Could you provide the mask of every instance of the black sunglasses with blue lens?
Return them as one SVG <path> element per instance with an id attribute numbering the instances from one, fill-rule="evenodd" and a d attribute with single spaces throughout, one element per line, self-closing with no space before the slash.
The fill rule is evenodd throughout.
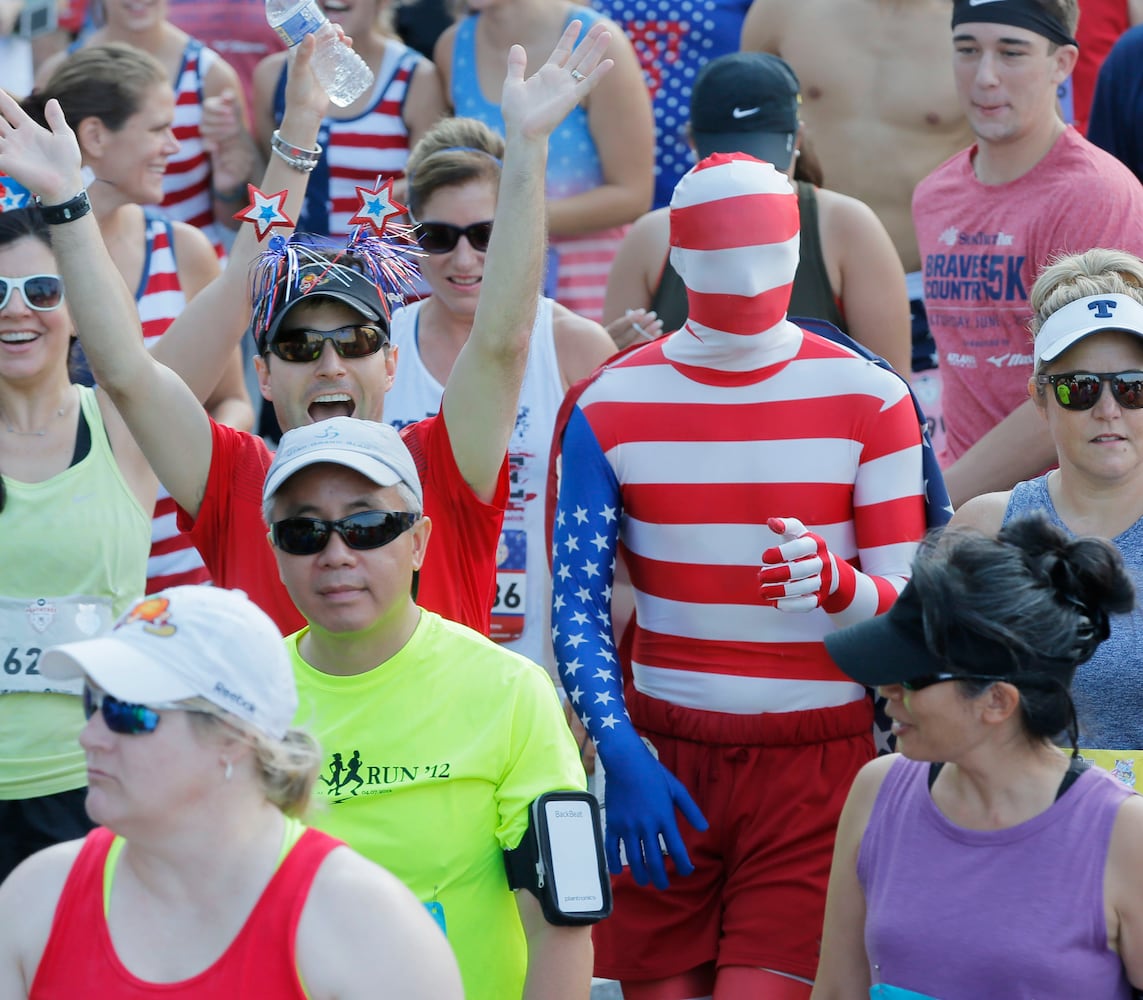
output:
<path id="1" fill-rule="evenodd" d="M 104 722 L 112 732 L 125 735 L 136 735 L 154 732 L 161 718 L 158 708 L 169 709 L 177 707 L 172 705 L 159 705 L 153 706 L 124 702 L 104 692 L 97 691 L 89 685 L 85 685 L 83 695 L 83 705 L 85 718 L 90 720 L 97 710 L 101 713 Z"/>

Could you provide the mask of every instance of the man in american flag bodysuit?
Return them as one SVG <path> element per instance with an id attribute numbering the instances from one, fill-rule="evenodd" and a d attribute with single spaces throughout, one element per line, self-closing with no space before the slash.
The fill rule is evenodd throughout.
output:
<path id="1" fill-rule="evenodd" d="M 553 640 L 565 689 L 605 763 L 608 857 L 615 888 L 615 914 L 596 928 L 596 974 L 622 980 L 628 1000 L 680 1000 L 717 994 L 735 1000 L 804 1000 L 815 971 L 835 825 L 852 777 L 873 754 L 871 698 L 832 666 L 821 639 L 828 631 L 886 611 L 904 584 L 925 519 L 921 432 L 906 385 L 897 376 L 785 319 L 798 250 L 798 208 L 792 186 L 772 166 L 740 154 L 715 154 L 681 179 L 671 205 L 671 260 L 687 286 L 690 319 L 680 331 L 622 356 L 600 371 L 579 397 L 557 444 L 563 462 L 553 532 Z M 617 553 L 631 575 L 636 609 L 628 682 L 624 686 L 611 615 L 611 597 Z"/>

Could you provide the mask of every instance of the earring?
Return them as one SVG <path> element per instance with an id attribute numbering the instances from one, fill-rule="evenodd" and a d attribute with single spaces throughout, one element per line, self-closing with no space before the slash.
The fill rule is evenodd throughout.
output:
<path id="1" fill-rule="evenodd" d="M 233 766 L 230 759 L 225 759 L 224 764 L 225 762 L 224 781 L 226 782 L 230 782 L 233 772 Z"/>

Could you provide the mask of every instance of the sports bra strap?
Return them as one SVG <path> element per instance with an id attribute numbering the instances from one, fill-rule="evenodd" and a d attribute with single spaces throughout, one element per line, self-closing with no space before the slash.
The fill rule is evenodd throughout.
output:
<path id="1" fill-rule="evenodd" d="M 1083 773 L 1091 766 L 1090 762 L 1079 756 L 1070 758 L 1069 766 L 1057 790 L 1055 801 L 1059 800 L 1072 786 L 1079 777 Z M 931 790 L 940 771 L 945 762 L 934 762 L 930 764 L 927 783 L 929 790 Z"/>

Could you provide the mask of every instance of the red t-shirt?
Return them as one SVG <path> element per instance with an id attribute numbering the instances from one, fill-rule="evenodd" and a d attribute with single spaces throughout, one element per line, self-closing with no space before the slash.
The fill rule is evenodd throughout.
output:
<path id="1" fill-rule="evenodd" d="M 1117 40 L 1131 25 L 1127 0 L 1082 0 L 1080 17 L 1075 35 L 1079 45 L 1079 54 L 1072 75 L 1074 124 L 1081 133 L 1086 134 L 1094 90 L 1100 67 Z"/>
<path id="2" fill-rule="evenodd" d="M 401 433 L 419 468 L 425 500 L 425 514 L 433 521 L 433 532 L 422 571 L 417 604 L 487 635 L 495 586 L 496 553 L 508 494 L 507 461 L 502 468 L 493 503 L 487 505 L 474 494 L 457 469 L 444 419 L 438 415 L 405 427 Z M 179 508 L 179 528 L 190 533 L 217 586 L 241 589 L 273 619 L 285 636 L 307 624 L 282 585 L 262 512 L 262 487 L 273 456 L 262 439 L 212 421 L 212 456 L 206 489 L 196 520 Z"/>
<path id="3" fill-rule="evenodd" d="M 302 1000 L 307 996 L 300 982 L 294 957 L 298 923 L 313 880 L 324 860 L 341 842 L 315 830 L 306 830 L 278 867 L 236 937 L 216 962 L 197 975 L 176 983 L 153 984 L 136 978 L 119 960 L 109 931 L 103 905 L 104 866 L 115 836 L 109 830 L 98 828 L 89 834 L 73 865 L 57 905 L 50 935 L 29 993 L 30 1000 L 63 1000 L 75 997 L 114 997 L 118 1000 L 146 1000 L 160 993 L 165 997 L 201 1000 L 228 1000 L 235 997 L 295 998 Z"/>

